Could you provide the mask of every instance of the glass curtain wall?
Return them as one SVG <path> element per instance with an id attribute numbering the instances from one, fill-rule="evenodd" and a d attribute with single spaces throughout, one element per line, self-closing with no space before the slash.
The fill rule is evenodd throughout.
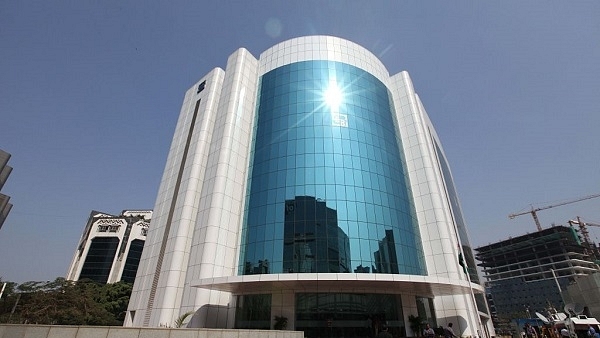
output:
<path id="1" fill-rule="evenodd" d="M 405 165 L 393 116 L 394 112 L 387 87 L 372 75 L 360 69 L 343 63 L 328 61 L 306 61 L 286 65 L 268 72 L 261 78 L 250 166 L 239 273 L 244 274 L 307 272 L 425 274 L 423 251 Z"/>

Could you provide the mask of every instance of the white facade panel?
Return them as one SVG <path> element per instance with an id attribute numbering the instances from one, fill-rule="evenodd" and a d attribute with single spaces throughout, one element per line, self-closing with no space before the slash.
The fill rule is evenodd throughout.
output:
<path id="1" fill-rule="evenodd" d="M 468 283 L 468 276 L 462 272 L 458 257 L 469 241 L 461 239 L 458 229 L 461 225 L 454 219 L 461 210 L 450 203 L 449 176 L 439 140 L 406 72 L 391 76 L 380 60 L 367 50 L 353 42 L 329 36 L 308 36 L 285 41 L 265 50 L 257 60 L 246 49 L 240 49 L 230 56 L 225 70 L 215 69 L 195 85 L 186 93 L 156 202 L 154 218 L 142 260 L 128 312 L 127 325 L 140 326 L 170 325 L 179 316 L 188 311 L 196 311 L 191 325 L 204 327 L 233 326 L 236 299 L 232 294 L 272 293 L 272 315 L 286 315 L 291 325 L 295 324 L 295 295 L 308 290 L 337 293 L 379 292 L 368 287 L 368 282 L 401 285 L 413 281 L 414 290 L 404 288 L 400 291 L 405 323 L 409 315 L 417 311 L 416 296 L 433 297 L 438 324 L 455 323 L 455 327 L 462 335 L 473 336 L 482 328 L 471 291 L 482 292 L 482 286 Z M 414 206 L 426 269 L 425 275 L 370 273 L 297 273 L 249 275 L 239 276 L 242 236 L 249 173 L 261 77 L 271 71 L 297 62 L 318 60 L 341 62 L 367 72 L 387 87 L 392 102 L 398 145 L 403 153 L 410 190 L 407 194 Z M 269 283 L 286 283 L 293 288 L 282 293 L 279 287 L 261 291 Z M 375 223 L 384 221 L 384 215 L 372 214 L 369 219 Z M 190 129 L 198 98 L 199 102 L 193 134 Z M 319 187 L 305 187 L 306 194 L 310 194 Z M 203 82 L 206 88 L 197 92 Z M 344 283 L 330 284 L 338 280 Z"/>

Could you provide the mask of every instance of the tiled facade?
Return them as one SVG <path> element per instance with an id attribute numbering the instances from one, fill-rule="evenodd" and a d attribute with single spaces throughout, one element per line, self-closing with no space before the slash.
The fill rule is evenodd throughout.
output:
<path id="1" fill-rule="evenodd" d="M 475 271 L 470 245 L 447 163 L 440 142 L 406 71 L 392 76 L 371 52 L 347 40 L 325 36 L 308 36 L 285 41 L 263 52 L 258 59 L 242 48 L 230 56 L 225 69 L 214 69 L 187 90 L 163 176 L 151 225 L 127 315 L 125 326 L 166 326 L 184 312 L 195 311 L 190 326 L 207 327 L 272 328 L 274 316 L 287 317 L 288 328 L 302 329 L 309 336 L 328 329 L 341 334 L 358 333 L 367 326 L 376 331 L 384 320 L 397 334 L 409 334 L 408 315 L 420 315 L 436 326 L 452 322 L 463 336 L 488 334 L 486 305 L 475 300 L 484 293 L 474 272 L 470 281 L 457 257 L 464 256 L 470 271 Z M 334 307 L 347 307 L 346 312 L 325 310 Z M 382 295 L 391 302 L 377 301 Z"/>

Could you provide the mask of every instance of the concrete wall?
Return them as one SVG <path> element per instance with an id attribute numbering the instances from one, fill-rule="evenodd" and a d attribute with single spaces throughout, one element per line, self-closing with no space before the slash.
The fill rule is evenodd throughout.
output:
<path id="1" fill-rule="evenodd" d="M 42 325 L 20 325 L 0 324 L 0 338 L 303 338 L 303 332 L 299 331 L 240 330 L 226 329 L 206 329 L 136 328 L 112 327 L 72 326 Z"/>

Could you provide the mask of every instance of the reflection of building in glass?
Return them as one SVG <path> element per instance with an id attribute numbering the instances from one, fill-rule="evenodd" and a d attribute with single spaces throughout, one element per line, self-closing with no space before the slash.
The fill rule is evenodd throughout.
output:
<path id="1" fill-rule="evenodd" d="M 458 257 L 461 252 L 470 268 L 474 267 L 464 223 L 448 165 L 439 140 L 406 71 L 392 75 L 373 54 L 352 42 L 332 37 L 318 36 L 293 39 L 273 46 L 256 58 L 243 48 L 230 55 L 226 69 L 215 68 L 187 91 L 157 198 L 153 220 L 127 314 L 126 325 L 143 326 L 169 325 L 181 314 L 195 309 L 190 326 L 217 327 L 273 327 L 273 316 L 288 317 L 288 328 L 302 329 L 309 335 L 335 335 L 374 334 L 376 325 L 385 318 L 396 335 L 412 336 L 406 320 L 410 314 L 431 318 L 437 326 L 453 322 L 460 336 L 487 335 L 487 307 L 476 302 L 470 293 L 483 294 L 483 287 L 463 272 Z M 362 332 L 369 320 L 374 331 Z M 380 296 L 385 295 L 386 304 L 379 302 Z M 343 317 L 336 308 L 345 308 Z"/>
<path id="2" fill-rule="evenodd" d="M 310 196 L 296 196 L 295 200 L 285 200 L 284 250 L 283 255 L 283 272 L 349 272 L 350 257 L 348 236 L 337 225 L 337 212 L 333 209 L 327 207 L 325 202 Z"/>
<path id="3" fill-rule="evenodd" d="M 245 274 L 268 274 L 269 272 L 269 261 L 267 260 L 259 260 L 257 266 L 254 265 L 250 262 L 246 262 L 244 272 L 245 270 Z"/>
<path id="4" fill-rule="evenodd" d="M 102 283 L 113 283 L 119 281 L 134 282 L 152 214 L 151 210 L 125 210 L 117 216 L 96 211 L 92 211 L 77 249 L 74 256 L 67 275 L 68 280 L 90 279 Z"/>
<path id="5" fill-rule="evenodd" d="M 375 266 L 373 269 L 375 273 L 388 273 L 397 274 L 399 273 L 398 269 L 397 254 L 396 252 L 393 231 L 389 230 L 386 230 L 386 235 L 379 243 L 379 250 L 374 253 L 375 261 Z"/>

